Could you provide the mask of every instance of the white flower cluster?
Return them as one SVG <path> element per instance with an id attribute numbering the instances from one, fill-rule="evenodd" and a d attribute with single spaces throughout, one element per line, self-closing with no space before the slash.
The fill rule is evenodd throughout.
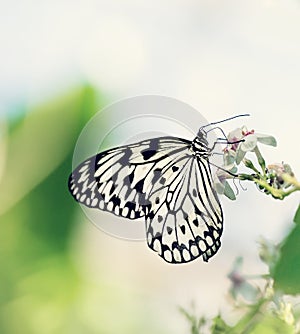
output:
<path id="1" fill-rule="evenodd" d="M 276 146 L 276 140 L 273 136 L 262 134 L 257 133 L 253 130 L 248 130 L 244 125 L 242 128 L 238 128 L 229 133 L 227 139 L 229 143 L 223 151 L 223 166 L 218 170 L 216 174 L 215 185 L 217 192 L 226 196 L 230 199 L 234 200 L 236 198 L 234 192 L 231 187 L 227 181 L 227 179 L 230 179 L 237 175 L 239 165 L 242 161 L 247 166 L 246 160 L 244 159 L 248 151 L 249 152 L 254 152 L 256 155 L 259 162 L 263 160 L 257 145 L 260 143 L 272 146 Z"/>

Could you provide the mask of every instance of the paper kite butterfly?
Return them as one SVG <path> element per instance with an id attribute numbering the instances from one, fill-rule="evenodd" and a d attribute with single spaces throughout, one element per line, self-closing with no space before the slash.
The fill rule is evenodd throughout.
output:
<path id="1" fill-rule="evenodd" d="M 221 122 L 215 122 L 201 127 L 196 137 L 192 141 L 185 139 L 168 136 L 149 139 L 132 144 L 110 149 L 91 157 L 80 164 L 70 175 L 68 184 L 70 192 L 77 202 L 81 203 L 88 207 L 110 212 L 118 216 L 133 220 L 144 217 L 146 224 L 146 238 L 149 247 L 156 252 L 166 261 L 170 263 L 186 263 L 201 256 L 205 262 L 219 250 L 221 244 L 220 240 L 223 229 L 223 212 L 217 194 L 214 188 L 209 159 L 213 149 L 208 146 L 206 127 Z"/>

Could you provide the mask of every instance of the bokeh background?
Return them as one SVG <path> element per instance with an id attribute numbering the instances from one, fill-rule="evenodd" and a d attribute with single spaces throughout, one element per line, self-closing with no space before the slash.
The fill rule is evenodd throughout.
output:
<path id="1" fill-rule="evenodd" d="M 90 118 L 104 106 L 122 98 L 144 94 L 157 94 L 173 97 L 192 105 L 210 121 L 223 119 L 235 114 L 250 113 L 252 117 L 242 122 L 260 132 L 274 135 L 279 143 L 277 148 L 262 147 L 268 163 L 286 161 L 299 176 L 300 72 L 300 2 L 296 0 L 282 0 L 222 1 L 218 0 L 128 1 L 45 1 L 24 0 L 1 2 L 0 121 L 0 328 L 1 333 L 45 334 L 60 333 L 183 333 L 188 331 L 188 326 L 177 306 L 189 307 L 193 301 L 198 314 L 213 315 L 222 310 L 230 320 L 235 317 L 228 307 L 227 292 L 230 285 L 227 275 L 236 256 L 244 256 L 245 271 L 249 274 L 263 273 L 266 269 L 258 259 L 257 240 L 262 235 L 278 243 L 288 232 L 300 197 L 295 194 L 282 202 L 268 198 L 249 185 L 247 191 L 241 191 L 236 202 L 221 198 L 225 214 L 225 227 L 221 251 L 207 264 L 200 260 L 186 265 L 174 266 L 165 263 L 141 242 L 132 242 L 111 237 L 90 224 L 67 190 L 67 179 L 71 170 L 73 150 L 79 134 Z M 224 131 L 232 130 L 229 124 L 225 124 Z"/>

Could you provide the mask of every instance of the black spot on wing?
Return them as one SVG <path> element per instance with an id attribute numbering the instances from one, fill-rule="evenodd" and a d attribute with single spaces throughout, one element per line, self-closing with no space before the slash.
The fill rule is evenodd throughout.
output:
<path id="1" fill-rule="evenodd" d="M 134 188 L 135 188 L 137 192 L 142 193 L 143 193 L 144 179 L 142 179 L 138 182 L 137 182 Z"/>
<path id="2" fill-rule="evenodd" d="M 152 184 L 156 183 L 160 177 L 162 173 L 161 174 L 162 170 L 160 168 L 156 168 L 156 170 L 155 168 L 153 172 L 154 174 L 152 181 Z"/>
<path id="3" fill-rule="evenodd" d="M 178 242 L 176 241 L 174 241 L 171 246 L 171 248 L 172 250 L 177 249 L 179 249 L 180 248 Z"/>
<path id="4" fill-rule="evenodd" d="M 147 150 L 141 151 L 141 153 L 143 156 L 143 158 L 144 160 L 148 160 L 152 157 L 158 152 L 155 150 L 145 149 Z"/>
<path id="5" fill-rule="evenodd" d="M 125 181 L 128 181 L 130 185 L 133 181 L 134 175 L 134 171 L 126 177 Z"/>
<path id="6" fill-rule="evenodd" d="M 125 205 L 125 207 L 128 207 L 130 213 L 130 211 L 135 211 L 135 205 L 136 207 L 135 203 L 131 202 L 127 202 Z"/>
<path id="7" fill-rule="evenodd" d="M 166 178 L 164 177 L 162 177 L 159 182 L 160 183 L 163 185 L 165 184 L 166 180 Z"/>
<path id="8" fill-rule="evenodd" d="M 147 216 L 148 216 L 148 217 L 151 221 L 153 219 L 155 215 L 153 211 L 150 211 Z"/>
<path id="9" fill-rule="evenodd" d="M 144 199 L 145 200 L 141 203 L 145 203 L 143 204 L 142 205 L 142 210 L 146 216 L 147 214 L 149 218 L 151 219 L 154 217 L 154 213 L 152 218 L 150 217 L 153 215 L 149 215 L 151 214 L 151 210 L 152 206 L 150 202 Z"/>
<path id="10" fill-rule="evenodd" d="M 197 219 L 195 219 L 194 218 L 193 223 L 197 228 L 199 225 L 199 223 Z"/>
<path id="11" fill-rule="evenodd" d="M 113 183 L 111 186 L 110 192 L 109 190 L 109 195 L 112 195 L 116 188 L 116 187 Z"/>
<path id="12" fill-rule="evenodd" d="M 141 152 L 142 155 L 144 160 L 148 160 L 154 156 L 157 152 L 159 148 L 159 142 L 158 138 L 155 138 L 150 141 L 150 147 L 142 151 Z"/>
<path id="13" fill-rule="evenodd" d="M 201 215 L 203 214 L 195 204 L 194 206 L 195 214 L 198 215 L 202 216 Z"/>
<path id="14" fill-rule="evenodd" d="M 115 195 L 114 194 L 110 200 L 113 204 L 115 206 L 120 206 L 120 198 L 119 198 Z"/>

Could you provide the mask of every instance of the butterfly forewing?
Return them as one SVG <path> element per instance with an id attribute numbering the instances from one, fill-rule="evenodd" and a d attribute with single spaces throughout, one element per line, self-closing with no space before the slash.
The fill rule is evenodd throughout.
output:
<path id="1" fill-rule="evenodd" d="M 221 206 L 214 190 L 208 158 L 201 155 L 193 145 L 191 141 L 173 137 L 161 137 L 142 141 L 137 143 L 116 148 L 102 152 L 86 160 L 75 169 L 69 179 L 69 188 L 74 198 L 79 202 L 89 207 L 101 209 L 130 219 L 145 217 L 146 223 L 146 234 L 149 247 L 155 251 L 168 262 L 175 263 L 189 262 L 202 255 L 205 261 L 215 254 L 220 246 L 220 239 L 223 219 Z"/>
<path id="2" fill-rule="evenodd" d="M 142 217 L 151 204 L 148 199 L 147 194 L 155 183 L 163 168 L 173 159 L 183 151 L 187 150 L 190 145 L 190 141 L 169 137 L 160 137 L 113 149 L 102 152 L 88 159 L 78 166 L 69 177 L 69 188 L 74 198 L 79 202 L 89 207 L 111 212 L 119 216 L 123 216 L 130 219 L 136 219 Z"/>

